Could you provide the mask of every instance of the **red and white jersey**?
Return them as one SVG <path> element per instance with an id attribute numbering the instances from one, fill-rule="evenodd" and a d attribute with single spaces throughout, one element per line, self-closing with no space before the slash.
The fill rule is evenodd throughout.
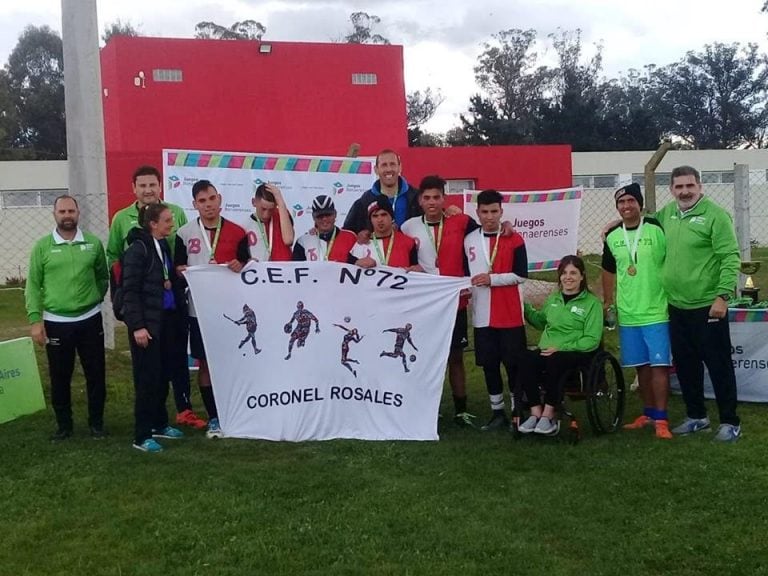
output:
<path id="1" fill-rule="evenodd" d="M 365 244 L 356 243 L 349 253 L 356 258 L 362 258 L 369 257 L 374 259 L 378 265 L 387 265 L 393 267 L 408 268 L 411 264 L 411 254 L 415 247 L 415 243 L 414 239 L 397 230 L 391 236 L 381 239 L 377 239 L 372 235 L 369 243 Z M 386 257 L 389 252 L 389 260 L 386 262 Z M 395 244 L 391 246 L 391 253 L 390 246 L 393 240 Z"/>
<path id="2" fill-rule="evenodd" d="M 301 236 L 297 241 L 297 245 L 303 249 L 305 261 L 332 261 L 346 264 L 348 261 L 348 255 L 357 242 L 357 236 L 349 230 L 336 228 L 336 234 L 331 236 L 327 240 L 316 232 L 309 232 Z"/>
<path id="3" fill-rule="evenodd" d="M 448 276 L 461 277 L 465 276 L 464 263 L 464 239 L 467 233 L 478 226 L 467 214 L 459 214 L 442 219 L 442 232 L 440 223 L 427 223 L 423 216 L 411 218 L 402 225 L 401 232 L 415 239 L 418 250 L 418 263 L 426 273 Z M 458 308 L 463 309 L 467 307 L 468 298 L 461 297 Z"/>
<path id="4" fill-rule="evenodd" d="M 474 327 L 512 328 L 524 325 L 520 292 L 518 285 L 527 275 L 527 255 L 523 237 L 515 232 L 509 236 L 485 235 L 481 228 L 465 236 L 464 247 L 471 276 L 491 272 L 491 286 L 473 287 L 471 300 L 472 322 Z M 489 263 L 492 259 L 492 269 Z"/>
<path id="5" fill-rule="evenodd" d="M 245 237 L 245 230 L 237 224 L 222 217 L 218 241 L 216 241 L 216 228 L 203 228 L 199 218 L 195 218 L 180 228 L 176 234 L 176 242 L 174 258 L 175 264 L 192 266 L 212 263 L 223 264 L 237 258 L 237 248 L 239 244 Z M 189 316 L 196 316 L 194 304 L 189 293 Z M 215 241 L 215 254 L 211 252 Z"/>
<path id="6" fill-rule="evenodd" d="M 250 257 L 254 260 L 262 262 L 269 261 L 292 261 L 292 256 L 291 247 L 286 245 L 283 241 L 279 216 L 276 212 L 272 217 L 269 222 L 261 226 L 254 215 L 250 216 L 243 226 L 246 232 L 248 240 L 248 245 Z"/>

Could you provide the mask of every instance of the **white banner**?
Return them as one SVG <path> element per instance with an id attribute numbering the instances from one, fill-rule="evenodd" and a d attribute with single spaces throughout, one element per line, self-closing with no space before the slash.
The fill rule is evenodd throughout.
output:
<path id="1" fill-rule="evenodd" d="M 556 269 L 562 257 L 569 254 L 576 254 L 577 248 L 582 189 L 578 187 L 540 192 L 502 192 L 504 199 L 502 220 L 511 222 L 516 231 L 525 238 L 528 259 L 529 270 L 551 270 Z M 464 190 L 464 213 L 476 218 L 476 203 L 477 191 Z"/>
<path id="2" fill-rule="evenodd" d="M 353 202 L 377 180 L 373 170 L 375 158 L 347 158 L 269 154 L 199 151 L 167 149 L 163 151 L 164 199 L 184 208 L 189 219 L 198 216 L 192 205 L 191 188 L 198 179 L 209 179 L 223 197 L 223 216 L 237 223 L 245 222 L 253 211 L 251 201 L 256 188 L 263 183 L 271 183 L 280 187 L 293 218 L 297 238 L 312 228 L 311 204 L 316 195 L 324 194 L 332 197 L 338 213 L 338 222 L 340 226 Z"/>
<path id="3" fill-rule="evenodd" d="M 729 309 L 729 326 L 731 338 L 731 355 L 736 378 L 738 401 L 768 403 L 768 310 L 762 309 Z M 709 374 L 705 367 L 704 374 L 704 394 L 706 398 L 715 398 Z M 670 376 L 670 383 L 673 390 L 679 392 L 679 382 L 674 371 Z"/>
<path id="4" fill-rule="evenodd" d="M 334 438 L 436 440 L 438 410 L 460 289 L 469 288 L 469 279 L 436 276 L 383 267 L 366 270 L 353 266 L 327 262 L 309 263 L 250 263 L 239 275 L 221 266 L 191 267 L 185 273 L 193 295 L 210 368 L 221 425 L 225 436 L 289 441 L 318 440 Z"/>

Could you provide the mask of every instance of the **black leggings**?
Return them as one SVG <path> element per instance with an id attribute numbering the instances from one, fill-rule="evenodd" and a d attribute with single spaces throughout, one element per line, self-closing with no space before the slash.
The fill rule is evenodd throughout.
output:
<path id="1" fill-rule="evenodd" d="M 541 405 L 540 383 L 543 383 L 544 397 L 544 404 L 559 406 L 563 399 L 563 377 L 568 371 L 576 369 L 586 370 L 596 352 L 559 351 L 547 356 L 541 355 L 540 350 L 526 350 L 518 369 L 519 387 L 524 393 L 530 406 Z"/>

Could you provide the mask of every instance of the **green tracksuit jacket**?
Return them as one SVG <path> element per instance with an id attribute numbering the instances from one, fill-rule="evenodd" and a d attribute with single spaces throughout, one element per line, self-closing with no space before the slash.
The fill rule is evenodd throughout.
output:
<path id="1" fill-rule="evenodd" d="M 106 251 L 109 268 L 121 257 L 127 247 L 126 239 L 130 230 L 139 227 L 138 220 L 139 210 L 137 201 L 115 213 L 110 227 L 107 247 Z M 186 215 L 183 209 L 177 205 L 169 203 L 166 204 L 173 214 L 174 224 L 174 232 L 168 239 L 172 254 L 175 244 L 175 233 L 182 226 L 187 223 Z"/>
<path id="2" fill-rule="evenodd" d="M 53 233 L 43 237 L 35 244 L 31 253 L 25 295 L 27 314 L 30 323 L 41 322 L 44 310 L 60 316 L 71 317 L 80 316 L 102 302 L 108 287 L 108 274 L 104 249 L 100 240 L 90 233 L 78 231 L 76 238 L 71 242 L 57 242 Z"/>
<path id="3" fill-rule="evenodd" d="M 670 305 L 683 309 L 692 309 L 710 306 L 719 295 L 734 293 L 740 268 L 740 258 L 739 249 L 731 216 L 724 209 L 705 196 L 683 215 L 674 201 L 663 207 L 655 216 L 664 228 L 667 245 L 667 252 L 662 274 L 662 280 Z"/>
<path id="4" fill-rule="evenodd" d="M 539 343 L 539 349 L 555 348 L 560 351 L 576 351 L 587 352 L 597 349 L 601 341 L 603 332 L 603 313 L 601 301 L 593 294 L 585 290 L 565 304 L 562 293 L 558 290 L 549 295 L 540 310 L 535 309 L 531 304 L 525 303 L 525 320 L 534 327 L 543 331 Z"/>

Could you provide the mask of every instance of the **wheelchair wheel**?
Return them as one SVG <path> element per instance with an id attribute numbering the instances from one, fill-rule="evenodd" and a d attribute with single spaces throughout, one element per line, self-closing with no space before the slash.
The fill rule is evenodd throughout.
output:
<path id="1" fill-rule="evenodd" d="M 617 431 L 621 426 L 623 418 L 625 398 L 625 383 L 621 368 L 617 360 L 609 352 L 599 351 L 591 362 L 585 387 L 587 411 L 588 418 L 595 433 L 599 435 Z"/>

